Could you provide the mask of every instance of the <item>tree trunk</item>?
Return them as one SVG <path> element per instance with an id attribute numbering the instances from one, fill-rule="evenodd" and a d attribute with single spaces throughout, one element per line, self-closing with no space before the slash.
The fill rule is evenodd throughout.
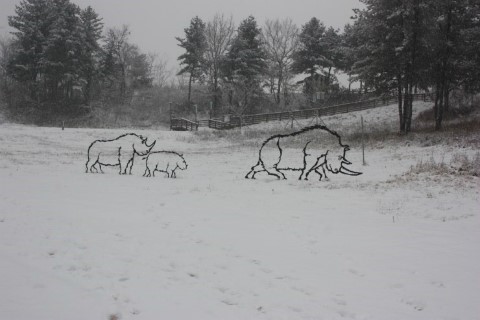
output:
<path id="1" fill-rule="evenodd" d="M 447 114 L 448 114 L 450 108 L 449 99 L 450 93 L 449 86 L 449 82 L 450 81 L 446 80 L 446 83 L 444 91 L 444 109 Z"/>
<path id="2" fill-rule="evenodd" d="M 125 103 L 126 95 L 126 72 L 125 67 L 122 63 L 121 68 L 121 76 L 120 89 L 120 93 L 121 103 L 123 104 Z"/>
<path id="3" fill-rule="evenodd" d="M 332 67 L 329 67 L 327 76 L 326 81 L 326 92 L 329 92 L 330 80 Z"/>
<path id="4" fill-rule="evenodd" d="M 441 89 L 439 93 L 440 97 L 440 102 L 438 107 L 438 111 L 436 115 L 435 122 L 435 130 L 437 131 L 441 129 L 445 107 L 448 103 L 448 88 L 447 71 L 451 52 L 451 48 L 446 44 L 446 48 L 444 52 L 442 61 L 441 66 L 441 72 L 440 77 Z M 450 41 L 451 35 L 452 11 L 452 6 L 450 5 L 447 9 L 447 24 L 445 30 L 445 38 L 447 42 Z"/>
<path id="5" fill-rule="evenodd" d="M 408 133 L 407 126 L 407 119 L 409 104 L 409 96 L 408 92 L 409 92 L 408 78 L 406 75 L 406 78 L 404 86 L 404 93 L 403 112 L 402 116 L 403 122 L 403 133 Z"/>
<path id="6" fill-rule="evenodd" d="M 435 122 L 439 115 L 439 96 L 441 92 L 440 84 L 437 78 L 436 85 L 435 99 L 434 106 L 434 121 L 435 119 Z"/>
<path id="7" fill-rule="evenodd" d="M 276 99 L 277 105 L 279 105 L 281 100 L 281 86 L 283 81 L 283 77 L 282 72 L 280 72 L 278 82 L 276 95 Z"/>
<path id="8" fill-rule="evenodd" d="M 408 106 L 406 109 L 406 113 L 405 132 L 407 133 L 411 131 L 412 114 L 413 108 L 413 86 L 410 82 L 408 94 Z"/>
<path id="9" fill-rule="evenodd" d="M 402 86 L 401 75 L 399 75 L 398 78 L 398 84 L 397 88 L 398 94 L 398 108 L 399 116 L 400 132 L 404 132 L 405 130 L 405 123 L 403 117 L 403 93 Z"/>
<path id="10" fill-rule="evenodd" d="M 443 115 L 444 107 L 444 103 L 443 98 L 444 100 L 444 94 L 443 89 L 444 91 L 444 87 L 443 82 L 441 85 L 440 92 L 437 93 L 438 99 L 439 100 L 438 103 L 436 115 L 435 124 L 435 130 L 437 131 L 441 129 L 442 125 Z"/>
<path id="11" fill-rule="evenodd" d="M 189 106 L 191 102 L 191 96 L 192 80 L 192 75 L 191 72 L 189 78 L 188 92 L 188 96 L 187 100 Z"/>
<path id="12" fill-rule="evenodd" d="M 218 88 L 218 77 L 215 72 L 214 79 L 214 86 L 213 90 L 214 94 L 213 97 L 213 116 L 216 118 L 219 112 L 218 107 L 218 93 L 219 95 Z"/>

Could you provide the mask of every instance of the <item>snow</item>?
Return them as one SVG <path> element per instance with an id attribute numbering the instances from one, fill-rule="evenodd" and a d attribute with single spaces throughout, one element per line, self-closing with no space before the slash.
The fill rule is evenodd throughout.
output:
<path id="1" fill-rule="evenodd" d="M 433 158 L 447 163 L 458 152 L 472 158 L 478 150 L 471 146 L 450 146 L 441 144 L 425 147 L 415 144 L 366 146 L 366 166 L 362 166 L 361 148 L 355 144 L 347 154 L 354 170 L 364 172 L 358 177 L 331 175 L 328 181 L 299 181 L 291 173 L 285 182 L 258 173 L 256 181 L 243 178 L 258 158 L 258 150 L 249 143 L 224 139 L 206 140 L 196 133 L 153 130 L 59 129 L 3 124 L 0 129 L 0 320 L 49 319 L 349 319 L 477 319 L 480 312 L 480 261 L 479 177 L 454 175 L 408 174 L 411 165 Z M 104 168 L 105 174 L 85 174 L 86 151 L 92 140 L 110 138 L 132 131 L 157 140 L 155 150 L 173 150 L 184 154 L 189 169 L 177 173 L 177 179 L 168 179 L 159 174 L 154 178 L 144 178 L 145 163 L 137 157 L 132 175 L 120 176 L 115 168 Z M 396 118 L 393 106 L 323 119 L 327 125 L 346 133 L 363 116 L 369 126 Z M 285 123 L 268 123 L 265 127 L 285 127 Z M 416 111 L 426 106 L 418 104 Z"/>

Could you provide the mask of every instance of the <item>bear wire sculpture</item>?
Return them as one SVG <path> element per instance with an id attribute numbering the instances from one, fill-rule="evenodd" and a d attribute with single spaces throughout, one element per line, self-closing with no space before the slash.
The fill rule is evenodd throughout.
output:
<path id="1" fill-rule="evenodd" d="M 94 173 L 94 171 L 98 173 L 96 166 L 98 164 L 100 170 L 103 174 L 102 166 L 120 166 L 119 174 L 126 174 L 129 168 L 129 174 L 131 174 L 133 164 L 135 155 L 144 156 L 148 154 L 157 142 L 155 141 L 149 145 L 146 138 L 143 137 L 134 133 L 126 133 L 114 139 L 108 140 L 96 140 L 91 143 L 88 149 L 88 158 L 86 164 L 86 172 Z"/>
<path id="2" fill-rule="evenodd" d="M 168 178 L 176 178 L 176 169 L 186 170 L 188 166 L 182 154 L 172 151 L 155 151 L 150 153 L 142 159 L 146 159 L 146 168 L 145 172 L 143 176 L 150 177 L 155 175 L 155 171 L 164 172 L 166 173 Z"/>
<path id="3" fill-rule="evenodd" d="M 280 134 L 272 136 L 263 142 L 260 148 L 258 161 L 247 174 L 245 178 L 255 179 L 255 175 L 260 172 L 265 172 L 280 179 L 287 179 L 282 171 L 288 170 L 295 171 L 300 171 L 299 180 L 308 180 L 309 175 L 313 172 L 319 175 L 321 181 L 323 177 L 327 179 L 326 172 L 328 171 L 334 174 L 340 173 L 353 176 L 359 175 L 362 173 L 349 170 L 343 165 L 348 165 L 352 164 L 345 158 L 346 151 L 350 150 L 349 146 L 341 143 L 341 138 L 336 132 L 329 129 L 323 125 L 314 125 L 289 134 Z M 300 145 L 302 148 L 301 154 L 298 154 L 298 149 L 285 148 L 289 146 Z M 318 171 L 321 167 L 322 172 Z M 324 147 L 328 145 L 332 147 Z"/>

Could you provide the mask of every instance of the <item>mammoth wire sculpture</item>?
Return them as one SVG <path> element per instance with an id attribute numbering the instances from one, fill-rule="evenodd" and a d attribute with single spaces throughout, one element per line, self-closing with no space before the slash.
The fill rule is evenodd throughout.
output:
<path id="1" fill-rule="evenodd" d="M 148 139 L 134 133 L 126 133 L 114 139 L 108 140 L 96 140 L 92 142 L 88 148 L 88 152 L 86 166 L 86 172 L 96 173 L 100 172 L 103 173 L 102 166 L 119 166 L 119 174 L 127 174 L 127 169 L 129 174 L 131 174 L 135 155 L 142 156 L 146 156 L 152 149 L 157 141 L 150 144 L 146 143 Z M 98 163 L 98 170 L 96 166 Z"/>
<path id="2" fill-rule="evenodd" d="M 176 169 L 185 170 L 189 167 L 188 166 L 182 154 L 172 151 L 155 151 L 150 153 L 144 157 L 146 164 L 146 168 L 145 172 L 143 176 L 148 177 L 155 176 L 155 171 L 164 172 L 168 178 L 176 178 Z"/>
<path id="3" fill-rule="evenodd" d="M 323 125 L 314 125 L 289 134 L 280 134 L 272 136 L 264 141 L 260 148 L 258 161 L 245 176 L 246 179 L 255 179 L 255 175 L 260 172 L 265 172 L 280 179 L 287 179 L 282 171 L 300 171 L 299 180 L 308 180 L 310 174 L 314 172 L 319 175 L 319 181 L 323 178 L 328 179 L 326 171 L 336 174 L 340 173 L 352 176 L 356 176 L 362 174 L 361 172 L 356 172 L 346 168 L 345 165 L 352 164 L 345 157 L 346 152 L 350 150 L 349 146 L 342 144 L 340 135 Z M 287 147 L 297 144 L 301 141 L 302 151 L 298 155 L 298 149 L 288 148 Z"/>

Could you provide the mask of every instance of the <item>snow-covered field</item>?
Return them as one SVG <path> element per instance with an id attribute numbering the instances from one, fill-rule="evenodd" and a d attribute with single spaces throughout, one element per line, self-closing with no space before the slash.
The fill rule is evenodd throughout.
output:
<path id="1" fill-rule="evenodd" d="M 256 181 L 243 178 L 257 159 L 259 150 L 240 141 L 206 140 L 195 133 L 151 130 L 134 130 L 157 141 L 155 149 L 181 151 L 189 164 L 188 170 L 177 172 L 178 179 L 168 179 L 159 174 L 154 178 L 144 178 L 145 162 L 136 160 L 132 175 L 118 175 L 118 169 L 106 168 L 104 174 L 85 174 L 86 152 L 91 140 L 112 138 L 132 130 L 64 129 L 2 124 L 0 128 L 0 320 L 191 319 L 480 319 L 480 221 L 479 178 L 467 175 L 408 173 L 412 165 L 432 160 L 448 164 L 459 155 L 472 159 L 478 151 L 468 144 L 422 146 L 418 143 L 370 144 L 366 150 L 366 166 L 362 165 L 361 147 L 354 145 L 347 155 L 352 162 L 351 169 L 364 172 L 358 177 L 331 175 L 329 181 L 299 181 L 292 175 L 284 182 L 259 173 Z M 361 114 L 370 127 L 379 122 L 396 127 L 395 106 L 323 119 L 327 124 L 342 133 L 358 123 Z"/>

